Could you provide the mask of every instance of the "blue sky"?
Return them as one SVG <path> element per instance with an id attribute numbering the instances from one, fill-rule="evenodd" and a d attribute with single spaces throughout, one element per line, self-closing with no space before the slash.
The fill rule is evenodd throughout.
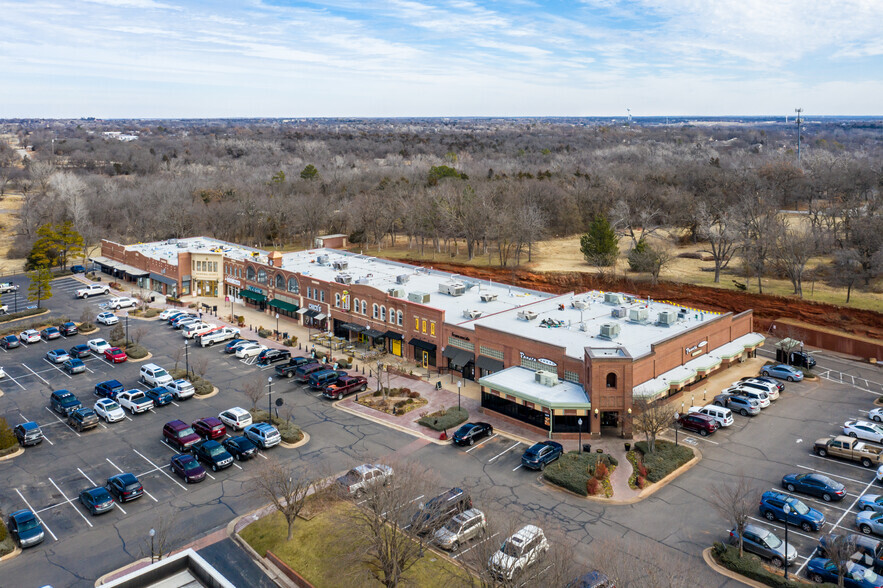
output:
<path id="1" fill-rule="evenodd" d="M 584 0 L 543 2 L 528 0 L 419 0 L 306 2 L 271 0 L 0 0 L 4 28 L 0 40 L 0 117 L 451 116 L 622 116 L 629 107 L 634 115 L 678 115 L 785 114 L 802 105 L 808 115 L 883 115 L 883 0 Z"/>

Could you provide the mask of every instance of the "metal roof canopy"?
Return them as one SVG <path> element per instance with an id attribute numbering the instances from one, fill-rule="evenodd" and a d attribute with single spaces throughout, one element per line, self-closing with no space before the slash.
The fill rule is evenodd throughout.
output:
<path id="1" fill-rule="evenodd" d="M 575 409 L 588 410 L 592 406 L 584 389 L 581 385 L 568 381 L 560 381 L 554 386 L 547 386 L 535 381 L 535 371 L 518 366 L 513 366 L 479 379 L 479 384 L 531 403 L 551 409 Z"/>

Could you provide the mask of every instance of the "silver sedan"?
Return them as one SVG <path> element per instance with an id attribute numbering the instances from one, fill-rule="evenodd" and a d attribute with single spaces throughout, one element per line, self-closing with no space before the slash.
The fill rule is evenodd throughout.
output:
<path id="1" fill-rule="evenodd" d="M 844 435 L 876 443 L 883 443 L 883 426 L 870 422 L 859 420 L 851 420 L 845 422 L 842 429 Z"/>

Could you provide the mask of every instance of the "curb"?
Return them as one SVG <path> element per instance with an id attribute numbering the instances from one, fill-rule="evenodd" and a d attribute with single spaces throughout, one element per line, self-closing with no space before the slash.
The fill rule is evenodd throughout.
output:
<path id="1" fill-rule="evenodd" d="M 21 317 L 4 321 L 0 324 L 9 324 L 14 323 L 18 321 L 29 319 L 33 319 L 33 318 L 42 316 L 51 312 L 49 309 L 43 309 L 42 308 L 43 312 L 38 313 L 26 316 L 27 317 Z"/>
<path id="2" fill-rule="evenodd" d="M 295 449 L 301 447 L 310 441 L 310 437 L 308 433 L 302 430 L 303 438 L 299 441 L 293 444 L 290 444 L 283 441 L 280 441 L 279 445 L 287 449 Z"/>
<path id="3" fill-rule="evenodd" d="M 135 359 L 127 358 L 128 363 L 129 362 L 136 363 L 140 362 L 145 361 L 152 358 L 152 353 L 148 352 L 148 354 L 144 357 L 139 359 Z"/>
<path id="4" fill-rule="evenodd" d="M 212 397 L 218 394 L 219 392 L 219 388 L 215 386 L 212 391 L 211 393 L 204 395 L 200 396 L 195 394 L 194 395 L 193 397 L 197 399 L 207 399 Z"/>
<path id="5" fill-rule="evenodd" d="M 22 553 L 22 549 L 17 545 L 14 544 L 14 548 L 13 551 L 1 557 L 0 558 L 0 562 L 8 561 L 16 557 Z"/>
<path id="6" fill-rule="evenodd" d="M 24 453 L 26 448 L 19 446 L 15 452 L 11 453 L 0 458 L 0 462 L 12 459 Z"/>
<path id="7" fill-rule="evenodd" d="M 708 566 L 715 572 L 752 588 L 768 588 L 768 585 L 745 577 L 722 566 L 715 561 L 711 554 L 713 548 L 709 547 L 702 551 L 702 556 Z M 807 584 L 812 584 L 799 577 L 795 577 L 794 581 L 798 583 Z"/>
<path id="8" fill-rule="evenodd" d="M 150 321 L 154 321 L 158 320 L 159 316 L 157 315 L 153 317 L 148 318 L 146 317 L 142 317 L 138 316 L 128 315 L 129 318 L 133 320 Z"/>
<path id="9" fill-rule="evenodd" d="M 100 331 L 100 328 L 96 326 L 94 329 L 87 331 L 79 331 L 78 334 L 86 336 L 86 335 L 90 335 Z"/>

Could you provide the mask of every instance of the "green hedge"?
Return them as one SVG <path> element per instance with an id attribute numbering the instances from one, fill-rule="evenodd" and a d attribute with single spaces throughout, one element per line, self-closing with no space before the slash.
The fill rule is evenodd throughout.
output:
<path id="1" fill-rule="evenodd" d="M 426 415 L 418 420 L 418 424 L 425 426 L 436 431 L 444 431 L 455 427 L 465 422 L 469 417 L 468 411 L 462 408 L 453 407 Z"/>
<path id="2" fill-rule="evenodd" d="M 12 321 L 47 312 L 45 308 L 37 308 L 33 309 L 27 309 L 22 311 L 0 315 L 0 323 Z M 12 329 L 16 331 L 23 330 L 20 324 Z M 9 334 L 13 331 L 3 331 L 4 334 Z M 29 325 L 27 328 L 31 328 Z"/>
<path id="3" fill-rule="evenodd" d="M 544 478 L 550 482 L 583 496 L 587 496 L 587 482 L 593 475 L 596 464 L 600 461 L 604 462 L 607 466 L 618 466 L 618 461 L 608 454 L 572 451 L 562 455 L 559 459 L 547 466 L 543 472 Z"/>
<path id="4" fill-rule="evenodd" d="M 691 449 L 683 445 L 676 446 L 672 442 L 656 439 L 656 453 L 650 453 L 646 441 L 637 442 L 634 447 L 643 454 L 643 463 L 648 470 L 647 480 L 654 483 L 660 481 L 669 474 L 693 459 L 694 455 Z"/>
<path id="5" fill-rule="evenodd" d="M 746 553 L 740 559 L 738 547 L 726 545 L 717 541 L 713 547 L 712 554 L 715 560 L 721 565 L 729 570 L 748 578 L 776 588 L 805 588 L 806 583 L 787 580 L 785 578 L 766 569 L 761 561 L 757 556 Z M 834 588 L 835 584 L 826 583 L 817 585 L 826 588 Z"/>
<path id="6" fill-rule="evenodd" d="M 16 446 L 18 442 L 11 428 L 5 418 L 0 417 L 0 451 Z"/>
<path id="7" fill-rule="evenodd" d="M 304 435 L 300 427 L 289 421 L 284 420 L 276 416 L 272 416 L 271 424 L 278 429 L 284 442 L 293 444 L 302 440 Z M 259 409 L 248 410 L 251 414 L 254 422 L 267 422 L 267 412 Z"/>

